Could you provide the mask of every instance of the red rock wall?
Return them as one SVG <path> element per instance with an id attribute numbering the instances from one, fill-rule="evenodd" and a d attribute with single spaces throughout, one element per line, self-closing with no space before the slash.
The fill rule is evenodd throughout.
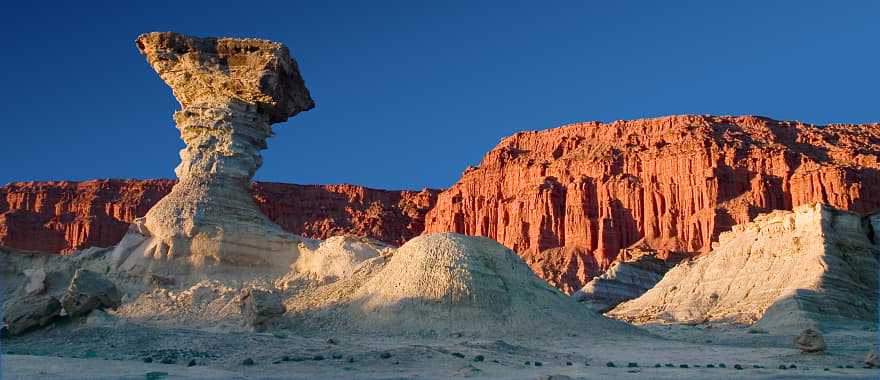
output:
<path id="1" fill-rule="evenodd" d="M 504 139 L 485 156 L 479 167 L 467 169 L 458 183 L 440 194 L 436 206 L 426 216 L 426 233 L 448 231 L 491 237 L 520 253 L 537 274 L 568 293 L 578 289 L 592 277 L 609 267 L 621 249 L 641 240 L 662 252 L 706 252 L 719 233 L 772 209 L 788 209 L 805 203 L 824 202 L 843 209 L 865 212 L 880 209 L 880 125 L 839 125 L 817 126 L 752 117 L 676 116 L 661 118 L 607 123 L 581 123 L 538 132 L 523 132 Z"/>
<path id="2" fill-rule="evenodd" d="M 134 218 L 143 216 L 155 203 L 170 191 L 176 181 L 170 180 L 95 180 L 83 182 L 31 182 L 13 183 L 0 188 L 0 245 L 27 250 L 66 253 L 93 246 L 104 247 L 117 244 Z M 436 200 L 437 190 L 411 191 L 383 191 L 348 185 L 320 185 L 312 186 L 270 183 L 255 183 L 253 195 L 260 208 L 274 221 L 290 232 L 318 239 L 344 233 L 370 237 L 384 241 L 399 244 L 423 232 L 424 215 Z"/>

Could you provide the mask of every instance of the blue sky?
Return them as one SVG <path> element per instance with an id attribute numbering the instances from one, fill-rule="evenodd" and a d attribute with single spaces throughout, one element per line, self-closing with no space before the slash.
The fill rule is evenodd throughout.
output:
<path id="1" fill-rule="evenodd" d="M 545 129 L 576 121 L 626 119 L 687 113 L 751 114 L 816 123 L 880 121 L 878 102 L 880 47 L 880 1 L 691 1 L 548 1 L 544 2 L 412 1 L 305 1 L 267 2 L 242 0 L 199 2 L 92 2 L 88 1 L 1 5 L 0 26 L 5 37 L 0 63 L 4 90 L 0 94 L 2 117 L 0 183 L 29 180 L 79 180 L 99 178 L 171 178 L 182 146 L 170 115 L 179 107 L 169 90 L 138 54 L 133 41 L 139 33 L 170 30 L 200 36 L 259 37 L 283 42 L 292 50 L 317 107 L 276 127 L 257 180 L 298 183 L 352 183 L 381 188 L 442 188 L 454 183 L 467 165 L 474 164 L 503 137 L 519 131 Z"/>

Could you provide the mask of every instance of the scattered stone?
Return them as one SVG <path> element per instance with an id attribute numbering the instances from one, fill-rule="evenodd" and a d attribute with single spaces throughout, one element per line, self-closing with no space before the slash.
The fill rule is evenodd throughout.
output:
<path id="1" fill-rule="evenodd" d="M 454 352 L 450 355 L 460 358 L 464 358 L 466 356 L 463 354 L 458 352 Z"/>
<path id="2" fill-rule="evenodd" d="M 607 362 L 606 365 L 608 367 L 615 367 L 615 364 L 612 362 Z"/>
<path id="3" fill-rule="evenodd" d="M 803 353 L 820 353 L 824 352 L 827 346 L 823 337 L 819 332 L 811 328 L 807 328 L 801 332 L 801 334 L 795 339 L 795 343 L 801 351 Z"/>
<path id="4" fill-rule="evenodd" d="M 192 367 L 197 365 L 197 363 L 195 359 L 191 359 L 188 363 L 187 365 L 188 367 Z"/>
<path id="5" fill-rule="evenodd" d="M 69 316 L 74 317 L 84 315 L 95 309 L 103 309 L 107 308 L 114 309 L 120 306 L 121 302 L 121 294 L 113 283 L 100 274 L 96 272 L 84 269 L 77 269 L 61 301 L 62 306 Z"/>
<path id="6" fill-rule="evenodd" d="M 247 358 L 243 360 L 242 365 L 247 366 L 251 366 L 255 364 L 254 360 L 251 358 Z"/>
<path id="7" fill-rule="evenodd" d="M 629 362 L 627 366 L 629 368 L 637 368 L 638 366 L 638 364 L 634 362 Z"/>
<path id="8" fill-rule="evenodd" d="M 155 274 L 150 274 L 149 279 L 149 284 L 154 286 L 161 287 L 165 287 L 172 286 L 176 285 L 176 280 L 172 277 L 168 277 L 162 276 Z"/>
<path id="9" fill-rule="evenodd" d="M 388 359 L 392 357 L 392 354 L 388 352 L 384 352 L 380 354 L 380 358 L 383 359 Z"/>
<path id="10" fill-rule="evenodd" d="M 151 372 L 147 372 L 145 375 L 146 380 L 157 380 L 162 379 L 168 376 L 168 372 L 153 371 Z"/>
<path id="11" fill-rule="evenodd" d="M 870 367 L 876 367 L 880 366 L 880 359 L 878 359 L 878 355 L 874 349 L 871 349 L 866 355 L 865 359 L 864 360 L 865 365 L 866 365 Z"/>
<path id="12" fill-rule="evenodd" d="M 242 315 L 249 323 L 252 326 L 259 330 L 265 329 L 268 322 L 277 317 L 284 314 L 286 309 L 280 297 L 271 292 L 259 289 L 251 288 L 247 288 L 242 293 L 240 307 Z"/>
<path id="13" fill-rule="evenodd" d="M 736 370 L 743 370 L 743 369 L 742 365 L 738 364 L 735 364 L 734 367 Z"/>
<path id="14" fill-rule="evenodd" d="M 476 355 L 473 360 L 475 362 L 481 362 L 485 360 L 485 357 L 482 355 Z"/>
<path id="15" fill-rule="evenodd" d="M 11 302 L 4 308 L 5 314 L 3 317 L 4 321 L 7 325 L 7 334 L 11 336 L 19 335 L 28 331 L 45 326 L 51 323 L 60 315 L 62 307 L 58 300 L 53 297 L 25 297 Z"/>
<path id="16" fill-rule="evenodd" d="M 334 338 L 330 338 L 328 339 L 327 339 L 326 343 L 333 345 L 339 344 L 338 343 Z"/>
<path id="17" fill-rule="evenodd" d="M 326 358 L 322 355 L 316 355 L 312 357 L 312 360 L 317 361 L 321 361 L 325 359 Z"/>

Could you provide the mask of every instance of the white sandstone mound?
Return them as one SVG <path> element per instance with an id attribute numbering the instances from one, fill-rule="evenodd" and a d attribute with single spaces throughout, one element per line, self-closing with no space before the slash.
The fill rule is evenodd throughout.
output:
<path id="1" fill-rule="evenodd" d="M 438 334 L 457 333 L 479 335 L 553 335 L 587 331 L 592 335 L 603 335 L 627 330 L 623 324 L 608 320 L 578 304 L 574 300 L 540 280 L 516 254 L 493 240 L 450 233 L 441 233 L 421 236 L 411 240 L 397 250 L 384 266 L 361 266 L 352 276 L 288 301 L 288 310 L 300 318 L 305 326 L 326 326 L 392 334 Z"/>
<path id="2" fill-rule="evenodd" d="M 818 204 L 799 207 L 793 211 L 777 211 L 757 217 L 753 222 L 733 227 L 733 231 L 722 234 L 711 253 L 675 267 L 653 288 L 640 297 L 620 305 L 609 312 L 610 316 L 637 322 L 663 321 L 693 323 L 709 322 L 756 323 L 756 327 L 776 333 L 799 333 L 803 328 L 839 324 L 841 320 L 876 321 L 877 313 L 878 246 L 875 242 L 875 231 L 880 230 L 880 214 L 864 217 Z"/>
<path id="3" fill-rule="evenodd" d="M 307 249 L 301 250 L 300 255 L 294 263 L 293 268 L 297 273 L 311 277 L 322 283 L 336 281 L 337 279 L 350 276 L 360 264 L 369 259 L 390 255 L 395 248 L 384 243 L 371 239 L 346 235 L 332 237 L 320 242 L 314 250 Z"/>

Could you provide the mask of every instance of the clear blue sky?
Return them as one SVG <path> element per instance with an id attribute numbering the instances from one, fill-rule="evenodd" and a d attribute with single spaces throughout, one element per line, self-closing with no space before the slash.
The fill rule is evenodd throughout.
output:
<path id="1" fill-rule="evenodd" d="M 182 146 L 170 115 L 179 107 L 168 89 L 138 54 L 133 41 L 139 33 L 170 30 L 200 36 L 258 37 L 280 41 L 289 46 L 316 101 L 316 108 L 276 127 L 257 180 L 298 183 L 351 183 L 383 188 L 445 187 L 455 182 L 467 164 L 475 164 L 503 137 L 519 131 L 545 129 L 576 121 L 625 119 L 687 113 L 752 114 L 817 123 L 879 121 L 880 75 L 880 1 L 531 1 L 527 2 L 429 1 L 280 1 L 276 3 L 237 0 L 201 2 L 127 1 L 3 2 L 0 19 L 5 44 L 0 54 L 2 130 L 0 184 L 12 181 L 111 178 L 170 178 L 179 160 L 176 153 Z"/>

